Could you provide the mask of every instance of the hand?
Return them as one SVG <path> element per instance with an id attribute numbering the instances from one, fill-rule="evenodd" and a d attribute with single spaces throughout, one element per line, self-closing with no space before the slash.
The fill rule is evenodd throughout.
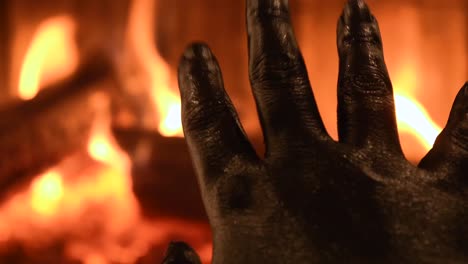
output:
<path id="1" fill-rule="evenodd" d="M 197 173 L 205 206 L 213 231 L 214 250 L 213 263 L 464 263 L 468 260 L 468 86 L 461 89 L 455 101 L 448 123 L 432 149 L 417 168 L 404 159 L 399 142 L 396 124 L 392 87 L 384 61 L 381 38 L 377 22 L 365 3 L 359 0 L 349 1 L 338 21 L 337 40 L 340 63 L 338 86 L 338 119 L 339 143 L 332 140 L 325 130 L 310 86 L 303 59 L 297 45 L 290 22 L 287 0 L 247 0 L 247 28 L 249 36 L 249 64 L 250 78 L 264 135 L 266 150 L 264 158 L 258 157 L 245 135 L 234 109 L 224 89 L 220 70 L 216 60 L 209 48 L 202 44 L 194 44 L 185 52 L 179 68 L 179 83 L 182 99 L 182 116 L 185 135 Z"/>

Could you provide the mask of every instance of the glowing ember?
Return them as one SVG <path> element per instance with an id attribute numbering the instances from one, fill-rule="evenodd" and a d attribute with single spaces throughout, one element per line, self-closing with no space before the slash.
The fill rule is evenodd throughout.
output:
<path id="1" fill-rule="evenodd" d="M 28 50 L 25 56 L 23 65 L 21 70 L 19 84 L 19 96 L 23 99 L 32 99 L 37 93 L 41 84 L 51 83 L 69 75 L 76 69 L 78 60 L 74 39 L 75 25 L 72 19 L 68 16 L 63 15 L 51 18 L 42 23 L 35 34 Z"/>
<path id="2" fill-rule="evenodd" d="M 132 7 L 129 20 L 129 37 L 132 47 L 139 62 L 142 64 L 146 74 L 150 79 L 152 90 L 151 96 L 158 113 L 159 118 L 158 123 L 159 123 L 158 130 L 164 136 L 183 136 L 180 113 L 180 109 L 181 105 L 177 90 L 171 82 L 171 75 L 170 68 L 157 51 L 155 47 L 154 33 L 156 28 L 154 16 L 156 1 L 148 0 L 135 0 Z"/>
<path id="3" fill-rule="evenodd" d="M 61 176 L 58 172 L 51 170 L 43 175 L 36 179 L 32 185 L 31 198 L 31 207 L 37 212 L 43 215 L 52 215 L 56 210 L 58 206 L 63 195 L 63 185 Z"/>

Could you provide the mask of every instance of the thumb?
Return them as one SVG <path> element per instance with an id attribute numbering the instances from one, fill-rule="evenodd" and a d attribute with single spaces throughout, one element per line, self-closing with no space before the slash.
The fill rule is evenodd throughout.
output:
<path id="1" fill-rule="evenodd" d="M 171 242 L 166 252 L 166 255 L 162 263 L 163 264 L 202 264 L 198 255 L 190 246 L 183 242 Z"/>

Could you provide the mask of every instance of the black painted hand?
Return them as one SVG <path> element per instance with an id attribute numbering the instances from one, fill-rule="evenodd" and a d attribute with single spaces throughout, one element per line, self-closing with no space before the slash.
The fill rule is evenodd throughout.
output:
<path id="1" fill-rule="evenodd" d="M 245 136 L 232 105 L 223 88 L 221 73 L 215 58 L 204 44 L 195 44 L 186 51 L 179 67 L 179 81 L 182 99 L 184 131 L 195 166 L 205 205 L 214 234 L 214 263 L 466 263 L 468 259 L 468 85 L 464 86 L 456 98 L 448 123 L 430 152 L 416 168 L 403 157 L 397 134 L 392 88 L 383 57 L 382 44 L 377 22 L 363 1 L 349 1 L 338 23 L 337 40 L 340 63 L 338 86 L 338 111 L 339 143 L 332 140 L 325 130 L 310 86 L 303 59 L 297 45 L 290 23 L 287 0 L 247 0 L 247 23 L 249 38 L 250 79 L 257 106 L 266 144 L 265 158 L 259 158 Z"/>
<path id="2" fill-rule="evenodd" d="M 162 264 L 201 264 L 201 262 L 199 257 L 192 248 L 183 242 L 172 242 L 169 246 L 167 250 L 166 255 L 164 259 Z"/>

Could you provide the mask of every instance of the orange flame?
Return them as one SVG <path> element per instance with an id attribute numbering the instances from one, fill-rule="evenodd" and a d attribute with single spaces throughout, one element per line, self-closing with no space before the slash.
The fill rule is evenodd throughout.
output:
<path id="1" fill-rule="evenodd" d="M 27 248 L 45 247 L 66 237 L 65 254 L 86 264 L 127 263 L 135 263 L 138 258 L 146 253 L 151 245 L 166 241 L 175 234 L 183 234 L 199 244 L 203 261 L 208 262 L 211 256 L 211 243 L 206 240 L 206 225 L 198 223 L 161 219 L 149 222 L 142 218 L 139 207 L 132 190 L 129 158 L 118 146 L 110 130 L 110 97 L 105 94 L 97 94 L 91 99 L 98 111 L 87 146 L 87 153 L 78 152 L 35 178 L 31 184 L 5 201 L 0 208 L 0 242 L 19 241 Z M 18 91 L 21 98 L 31 100 L 45 83 L 55 81 L 72 73 L 78 64 L 77 50 L 74 44 L 74 22 L 69 16 L 59 16 L 47 20 L 41 24 L 34 37 L 23 63 Z M 135 1 L 134 25 L 130 27 L 134 34 L 131 38 L 141 50 L 140 55 L 151 77 L 153 90 L 152 95 L 160 116 L 159 125 L 160 133 L 166 136 L 182 136 L 180 121 L 180 102 L 177 93 L 172 91 L 169 80 L 170 74 L 169 68 L 156 51 L 151 40 L 151 1 Z"/>
<path id="2" fill-rule="evenodd" d="M 402 140 L 402 145 L 407 155 L 412 159 L 417 160 L 428 151 L 431 149 L 438 135 L 442 130 L 440 126 L 434 122 L 429 114 L 422 104 L 420 104 L 416 98 L 416 93 L 420 85 L 418 82 L 417 76 L 419 76 L 415 66 L 411 64 L 407 64 L 400 67 L 397 77 L 394 80 L 395 96 L 394 94 L 397 122 L 401 140 L 404 134 L 411 135 L 418 140 L 423 149 L 414 148 L 413 142 L 408 140 Z"/>
<path id="3" fill-rule="evenodd" d="M 77 68 L 78 58 L 74 41 L 75 25 L 74 21 L 68 15 L 63 15 L 48 19 L 40 25 L 34 36 L 31 45 L 26 53 L 20 75 L 19 84 L 19 96 L 23 99 L 32 99 L 37 93 L 40 86 L 49 83 L 56 81 L 70 74 Z"/>
<path id="4" fill-rule="evenodd" d="M 183 136 L 181 121 L 180 110 L 181 106 L 180 99 L 171 82 L 171 72 L 169 66 L 157 51 L 154 38 L 154 34 L 156 26 L 154 16 L 156 1 L 148 0 L 135 0 L 132 7 L 129 20 L 129 36 L 133 49 L 138 60 L 142 65 L 150 79 L 152 89 L 151 96 L 159 116 L 158 127 L 159 132 L 164 136 L 175 136 L 179 137 Z"/>

